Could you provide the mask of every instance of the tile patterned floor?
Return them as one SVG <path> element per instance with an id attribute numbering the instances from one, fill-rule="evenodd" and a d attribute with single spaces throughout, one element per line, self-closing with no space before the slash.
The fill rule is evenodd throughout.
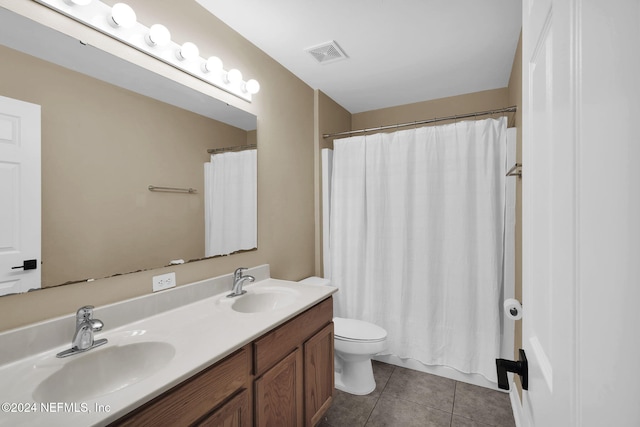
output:
<path id="1" fill-rule="evenodd" d="M 332 406 L 317 427 L 376 427 L 380 426 L 401 427 L 516 427 L 508 394 L 424 373 L 374 361 L 373 367 L 377 386 L 374 392 L 366 396 L 356 396 L 336 390 Z"/>

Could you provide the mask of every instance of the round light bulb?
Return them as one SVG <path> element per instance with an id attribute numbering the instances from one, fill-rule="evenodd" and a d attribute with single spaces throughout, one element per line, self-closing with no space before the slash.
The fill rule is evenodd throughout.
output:
<path id="1" fill-rule="evenodd" d="M 193 60 L 199 57 L 199 50 L 197 46 L 193 43 L 189 42 L 185 42 L 176 52 L 176 57 L 180 60 Z"/>
<path id="2" fill-rule="evenodd" d="M 65 0 L 65 4 L 66 3 L 72 6 L 76 5 L 80 6 L 84 6 L 89 4 L 93 0 Z"/>
<path id="3" fill-rule="evenodd" d="M 207 73 L 210 72 L 220 72 L 223 68 L 223 63 L 221 59 L 215 56 L 212 56 L 207 59 L 207 61 L 202 64 L 202 68 L 203 72 Z"/>
<path id="4" fill-rule="evenodd" d="M 159 24 L 155 24 L 150 27 L 148 32 L 145 36 L 146 43 L 150 46 L 166 46 L 171 40 L 171 35 L 168 29 L 163 25 Z"/>
<path id="5" fill-rule="evenodd" d="M 244 91 L 252 95 L 258 93 L 260 89 L 260 85 L 258 81 L 254 79 L 249 79 L 244 85 Z"/>
<path id="6" fill-rule="evenodd" d="M 109 23 L 115 27 L 130 28 L 134 26 L 136 22 L 137 17 L 134 11 L 131 7 L 124 3 L 116 3 L 112 8 Z"/>
<path id="7" fill-rule="evenodd" d="M 225 80 L 227 83 L 232 84 L 238 83 L 242 81 L 242 74 L 239 70 L 235 69 L 231 69 L 226 73 Z"/>

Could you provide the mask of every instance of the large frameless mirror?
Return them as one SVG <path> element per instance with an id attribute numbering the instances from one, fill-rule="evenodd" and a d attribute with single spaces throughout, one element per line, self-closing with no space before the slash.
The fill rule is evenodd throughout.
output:
<path id="1" fill-rule="evenodd" d="M 256 116 L 246 112 L 116 57 L 0 7 L 0 96 L 41 105 L 41 175 L 42 225 L 41 284 L 45 287 L 165 266 L 173 260 L 197 260 L 205 257 L 205 164 L 212 160 L 208 150 L 231 147 L 256 146 Z M 190 189 L 195 191 L 151 191 L 148 186 Z"/>

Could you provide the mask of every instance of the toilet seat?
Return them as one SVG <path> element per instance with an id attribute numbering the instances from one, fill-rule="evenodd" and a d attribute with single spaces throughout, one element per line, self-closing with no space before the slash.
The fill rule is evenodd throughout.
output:
<path id="1" fill-rule="evenodd" d="M 351 342 L 364 342 L 362 343 L 380 342 L 386 340 L 387 336 L 386 330 L 374 324 L 365 321 L 335 317 L 333 320 L 334 324 L 334 336 L 336 340 Z"/>

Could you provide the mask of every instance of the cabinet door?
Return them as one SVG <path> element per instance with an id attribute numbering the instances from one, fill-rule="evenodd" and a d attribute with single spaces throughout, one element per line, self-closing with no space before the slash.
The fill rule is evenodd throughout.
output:
<path id="1" fill-rule="evenodd" d="M 303 386 L 303 365 L 302 350 L 298 348 L 292 352 L 255 381 L 255 419 L 257 427 L 292 427 L 301 426 L 303 421 L 303 404 L 302 400 Z"/>
<path id="2" fill-rule="evenodd" d="M 223 406 L 197 425 L 200 427 L 251 427 L 251 422 L 249 419 L 249 406 L 248 391 L 245 389 Z"/>
<path id="3" fill-rule="evenodd" d="M 305 403 L 305 425 L 311 427 L 316 425 L 331 405 L 334 387 L 334 334 L 333 323 L 331 323 L 324 328 L 311 338 L 304 345 L 304 381 Z"/>

